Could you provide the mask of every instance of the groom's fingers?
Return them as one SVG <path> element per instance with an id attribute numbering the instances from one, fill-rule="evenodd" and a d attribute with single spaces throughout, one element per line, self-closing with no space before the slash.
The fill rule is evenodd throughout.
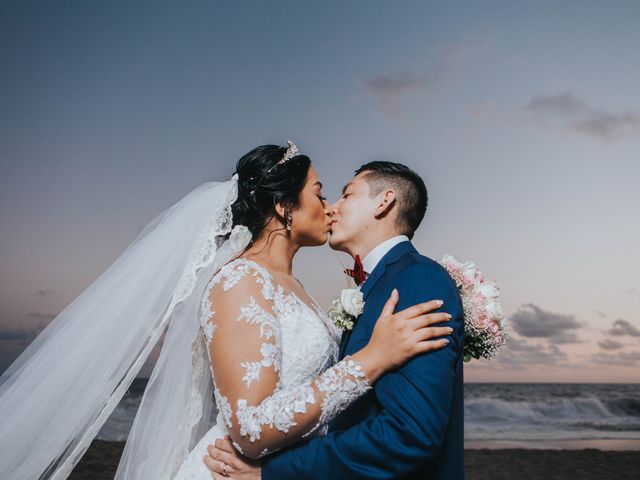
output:
<path id="1" fill-rule="evenodd" d="M 212 473 L 212 478 L 215 480 L 223 478 L 230 478 L 231 475 L 236 473 L 227 463 L 225 469 L 225 464 L 226 463 L 211 459 L 211 457 L 204 457 L 209 459 L 209 462 L 205 461 L 209 469 Z"/>
<path id="2" fill-rule="evenodd" d="M 216 439 L 215 443 L 215 447 L 221 450 L 225 451 L 229 453 L 234 453 L 234 448 L 231 442 L 225 438 L 226 439 Z"/>
<path id="3" fill-rule="evenodd" d="M 208 469 L 212 472 L 212 478 L 216 479 L 223 476 L 223 471 L 224 465 L 222 462 L 218 461 L 207 455 L 203 459 L 204 463 L 206 464 Z"/>

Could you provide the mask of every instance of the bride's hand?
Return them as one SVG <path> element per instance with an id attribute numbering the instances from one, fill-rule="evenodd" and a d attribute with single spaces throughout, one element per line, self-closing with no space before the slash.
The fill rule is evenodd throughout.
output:
<path id="1" fill-rule="evenodd" d="M 387 301 L 376 323 L 370 339 L 367 345 L 350 357 L 359 362 L 371 383 L 375 382 L 381 375 L 402 365 L 417 355 L 446 347 L 449 342 L 447 338 L 439 338 L 450 334 L 454 331 L 449 327 L 436 327 L 432 325 L 451 320 L 451 315 L 447 313 L 428 313 L 438 309 L 442 306 L 442 301 L 437 300 L 415 305 L 399 312 L 393 313 L 400 297 L 395 288 L 390 297 Z"/>

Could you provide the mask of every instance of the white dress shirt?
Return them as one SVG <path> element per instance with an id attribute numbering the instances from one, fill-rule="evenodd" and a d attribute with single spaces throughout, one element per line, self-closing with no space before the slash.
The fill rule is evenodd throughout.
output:
<path id="1" fill-rule="evenodd" d="M 363 260 L 363 266 L 366 273 L 371 274 L 381 259 L 396 245 L 404 241 L 409 241 L 409 238 L 405 235 L 397 235 L 381 243 L 372 250 L 369 253 Z"/>

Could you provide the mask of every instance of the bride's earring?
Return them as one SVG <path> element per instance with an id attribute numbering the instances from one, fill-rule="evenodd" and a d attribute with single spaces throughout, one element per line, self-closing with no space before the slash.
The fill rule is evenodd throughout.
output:
<path id="1" fill-rule="evenodd" d="M 291 213 L 287 211 L 286 216 L 286 227 L 287 231 L 291 231 L 292 218 Z"/>

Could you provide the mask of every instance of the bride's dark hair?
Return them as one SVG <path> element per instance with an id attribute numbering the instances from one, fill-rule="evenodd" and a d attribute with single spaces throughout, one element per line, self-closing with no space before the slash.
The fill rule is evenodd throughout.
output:
<path id="1" fill-rule="evenodd" d="M 275 205 L 280 202 L 284 203 L 289 209 L 295 209 L 299 207 L 299 196 L 304 186 L 311 162 L 307 155 L 296 155 L 280 165 L 275 165 L 284 158 L 287 148 L 275 145 L 264 145 L 255 148 L 240 158 L 236 165 L 236 172 L 238 176 L 238 198 L 232 205 L 233 225 L 244 225 L 249 229 L 254 240 L 259 235 L 276 213 Z"/>

